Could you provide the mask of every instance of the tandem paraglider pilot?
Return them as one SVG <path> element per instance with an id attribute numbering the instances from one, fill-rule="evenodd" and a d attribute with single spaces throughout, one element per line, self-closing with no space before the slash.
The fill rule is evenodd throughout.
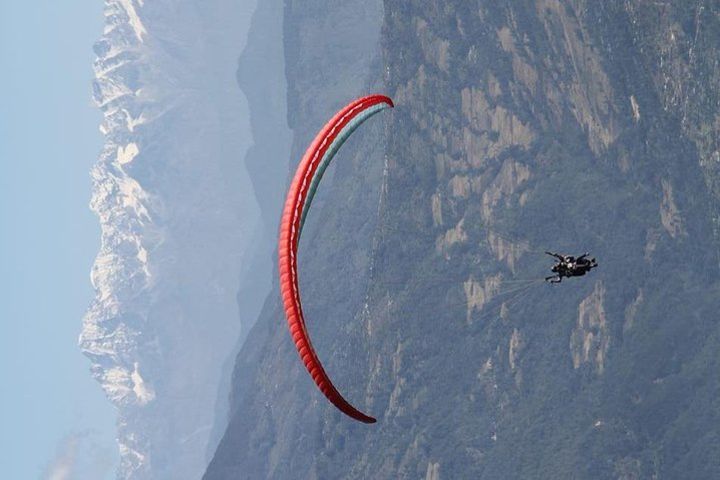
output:
<path id="1" fill-rule="evenodd" d="M 545 278 L 545 280 L 551 283 L 560 283 L 564 277 L 572 277 L 583 276 L 598 265 L 595 258 L 588 258 L 589 254 L 587 252 L 577 258 L 573 256 L 559 254 L 550 252 L 545 252 L 549 255 L 555 258 L 557 262 L 550 270 L 555 274 Z"/>

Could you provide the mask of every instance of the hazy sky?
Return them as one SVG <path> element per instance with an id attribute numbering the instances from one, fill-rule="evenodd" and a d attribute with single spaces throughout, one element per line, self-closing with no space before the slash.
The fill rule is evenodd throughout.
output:
<path id="1" fill-rule="evenodd" d="M 82 317 L 93 296 L 88 274 L 99 245 L 99 223 L 88 207 L 91 187 L 88 173 L 99 152 L 102 140 L 98 130 L 101 114 L 90 104 L 92 45 L 102 32 L 102 1 L 0 0 L 0 213 L 0 417 L 0 479 L 51 478 L 55 480 L 113 478 L 117 455 L 114 434 L 115 413 L 89 372 L 89 362 L 76 347 Z"/>

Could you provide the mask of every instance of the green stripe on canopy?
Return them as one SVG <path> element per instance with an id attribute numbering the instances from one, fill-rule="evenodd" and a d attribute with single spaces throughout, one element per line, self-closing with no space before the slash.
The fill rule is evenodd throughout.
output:
<path id="1" fill-rule="evenodd" d="M 304 225 L 307 214 L 317 189 L 325 171 L 340 148 L 355 130 L 367 119 L 380 111 L 390 107 L 387 103 L 379 103 L 361 112 L 350 121 L 340 132 L 332 143 L 328 148 L 323 156 L 315 174 L 312 179 L 311 182 L 301 216 L 300 227 L 300 231 L 298 235 L 298 241 Z"/>

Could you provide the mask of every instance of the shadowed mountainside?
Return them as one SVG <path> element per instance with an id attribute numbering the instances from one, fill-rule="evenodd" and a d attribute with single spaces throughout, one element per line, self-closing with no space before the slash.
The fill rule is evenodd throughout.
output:
<path id="1" fill-rule="evenodd" d="M 350 401 L 379 419 L 375 426 L 362 425 L 341 415 L 317 392 L 294 352 L 277 297 L 271 297 L 236 362 L 232 421 L 204 478 L 340 479 L 565 478 L 717 478 L 720 474 L 720 360 L 718 244 L 713 232 L 717 219 L 720 7 L 706 2 L 594 2 L 553 0 L 481 2 L 412 2 L 385 0 L 382 36 L 384 91 L 398 106 L 352 141 L 339 159 L 332 184 L 324 187 L 325 203 L 311 211 L 309 232 L 301 244 L 300 279 L 311 337 L 330 375 Z M 295 129 L 294 160 L 330 112 L 311 111 L 317 85 L 340 84 L 324 70 L 332 42 L 297 41 L 297 34 L 314 30 L 325 17 L 301 15 L 288 3 L 285 20 L 291 124 Z M 542 251 L 593 252 L 601 266 L 586 277 L 555 285 L 537 284 L 518 296 L 502 297 L 508 286 L 545 275 L 550 261 Z M 327 6 L 330 15 L 351 15 L 350 4 Z M 382 185 L 380 200 L 365 192 L 373 183 Z M 365 153 L 380 138 L 383 152 Z M 374 171 L 374 163 L 384 154 L 384 171 Z"/>

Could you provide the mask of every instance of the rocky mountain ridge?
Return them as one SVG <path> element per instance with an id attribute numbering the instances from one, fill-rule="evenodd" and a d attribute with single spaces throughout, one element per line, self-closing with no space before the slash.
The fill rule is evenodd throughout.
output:
<path id="1" fill-rule="evenodd" d="M 203 3 L 131 0 L 106 0 L 104 33 L 95 45 L 93 97 L 103 116 L 104 148 L 92 172 L 93 192 L 91 207 L 99 217 L 102 232 L 101 247 L 91 273 L 96 296 L 84 319 L 79 346 L 92 363 L 92 372 L 119 412 L 118 436 L 121 458 L 118 479 L 198 478 L 202 473 L 221 379 L 221 366 L 236 345 L 241 323 L 236 297 L 241 275 L 242 254 L 249 246 L 259 213 L 241 158 L 251 142 L 246 103 L 235 81 L 237 58 L 242 50 L 254 5 L 220 0 Z"/>

